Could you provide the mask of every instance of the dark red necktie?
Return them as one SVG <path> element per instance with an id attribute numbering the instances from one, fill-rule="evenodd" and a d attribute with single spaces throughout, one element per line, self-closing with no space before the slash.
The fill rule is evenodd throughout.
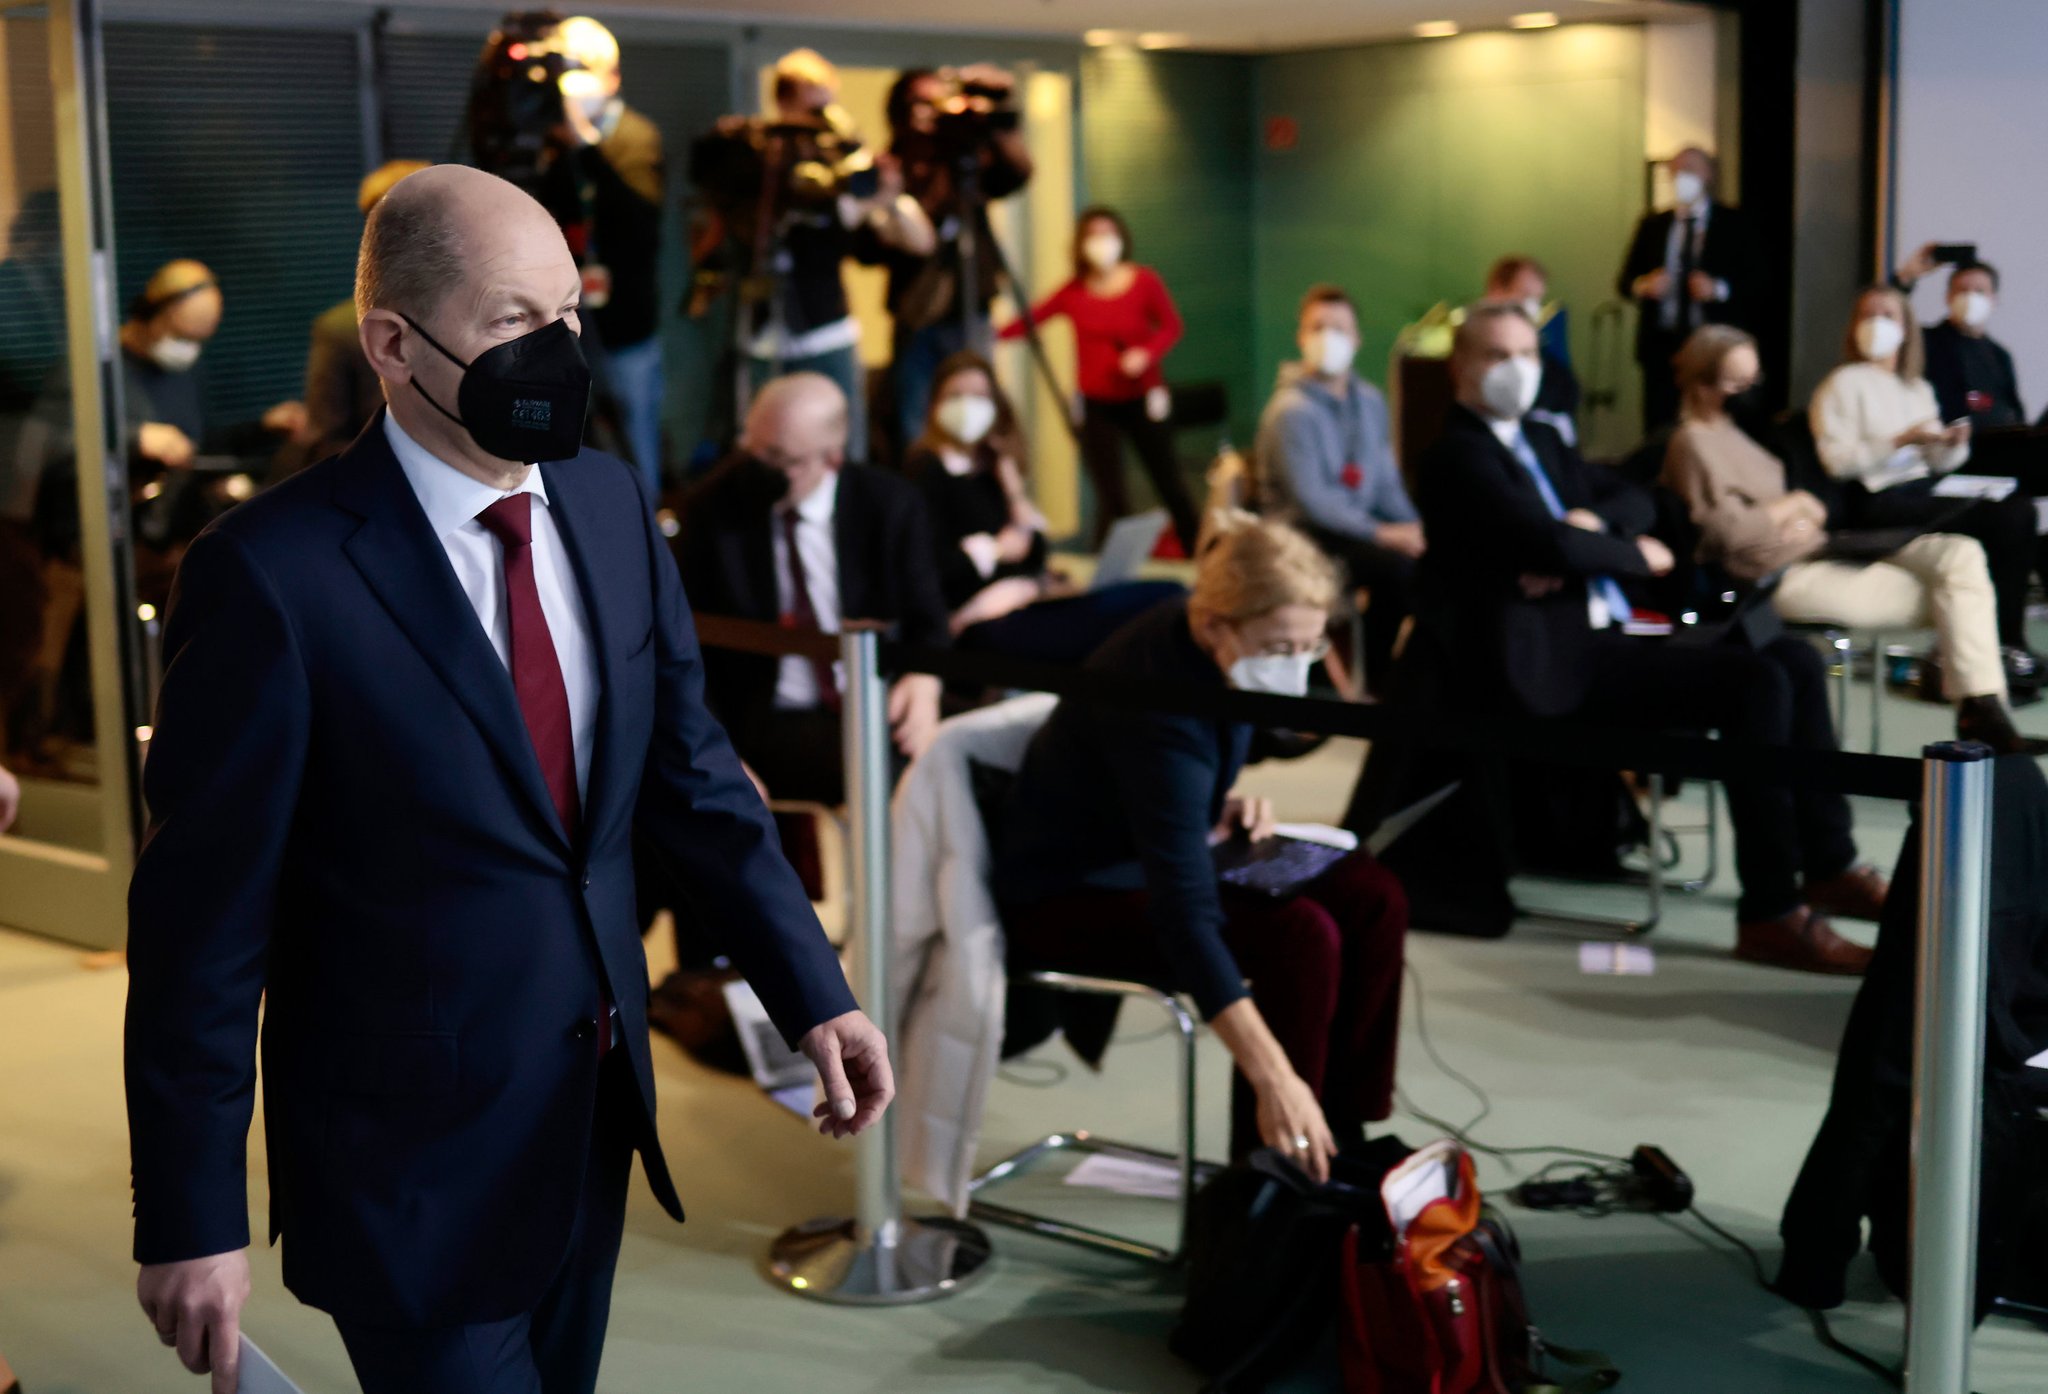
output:
<path id="1" fill-rule="evenodd" d="M 480 513 L 477 519 L 502 542 L 510 639 L 510 670 L 521 711 L 553 802 L 567 837 L 574 844 L 579 830 L 580 810 L 573 731 L 563 672 L 537 590 L 531 542 L 531 494 L 522 492 L 498 500 Z"/>
<path id="2" fill-rule="evenodd" d="M 799 519 L 796 509 L 787 509 L 780 514 L 784 529 L 789 565 L 792 600 L 792 611 L 783 617 L 783 626 L 809 633 L 821 633 L 822 629 L 810 593 L 807 574 L 798 545 L 797 528 Z M 837 710 L 841 703 L 833 663 L 824 659 L 815 657 L 809 660 L 819 691 L 819 702 L 829 710 Z"/>
<path id="3" fill-rule="evenodd" d="M 478 514 L 478 521 L 502 542 L 510 639 L 510 668 L 518 702 L 556 811 L 569 842 L 575 843 L 579 834 L 580 810 L 573 730 L 563 672 L 538 594 L 531 543 L 531 494 L 522 492 L 500 499 Z M 600 1059 L 613 1047 L 612 1006 L 606 1002 L 595 1025 L 595 1046 Z"/>

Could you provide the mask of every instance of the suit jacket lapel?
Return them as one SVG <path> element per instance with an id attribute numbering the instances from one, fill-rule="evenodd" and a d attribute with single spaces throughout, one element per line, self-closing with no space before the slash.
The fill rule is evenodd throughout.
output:
<path id="1" fill-rule="evenodd" d="M 511 783 L 525 796 L 539 822 L 567 846 L 509 675 L 495 652 L 383 433 L 381 413 L 339 462 L 335 502 L 364 520 L 343 544 L 344 551 L 390 615 L 474 721 L 497 756 Z"/>
<path id="2" fill-rule="evenodd" d="M 868 592 L 868 585 L 874 571 L 867 563 L 865 545 L 871 531 L 866 525 L 861 487 L 849 477 L 851 470 L 841 469 L 833 520 L 834 545 L 841 620 L 875 617 L 879 612 Z"/>

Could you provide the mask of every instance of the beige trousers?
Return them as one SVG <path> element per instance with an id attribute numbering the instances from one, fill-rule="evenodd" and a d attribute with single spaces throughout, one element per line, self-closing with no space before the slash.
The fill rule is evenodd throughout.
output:
<path id="1" fill-rule="evenodd" d="M 1982 547 L 1975 539 L 1951 534 L 1928 534 L 1917 538 L 1881 562 L 1816 561 L 1797 563 L 1787 569 L 1773 600 L 1785 619 L 1803 622 L 1834 622 L 1853 629 L 1933 627 L 1938 632 L 1943 662 L 1945 696 L 1952 701 L 1983 695 L 2006 696 L 2006 685 L 1997 632 L 1994 593 Z"/>

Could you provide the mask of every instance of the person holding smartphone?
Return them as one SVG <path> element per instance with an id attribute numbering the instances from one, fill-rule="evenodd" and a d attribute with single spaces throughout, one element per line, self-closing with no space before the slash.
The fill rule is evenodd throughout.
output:
<path id="1" fill-rule="evenodd" d="M 1818 386 L 1808 408 L 1816 452 L 1828 474 L 1844 483 L 1842 524 L 1850 528 L 1928 527 L 1976 538 L 1983 546 L 1996 592 L 1999 638 L 2008 682 L 2017 703 L 2033 695 L 2042 682 L 2041 660 L 2027 648 L 2025 625 L 2026 598 L 2037 555 L 2035 513 L 2031 499 L 2016 492 L 2003 501 L 1964 502 L 1935 495 L 1934 478 L 1962 467 L 1970 457 L 1972 429 L 1969 418 L 1945 419 L 1927 374 L 1923 336 L 1902 292 L 1892 285 L 1874 285 L 1860 295 L 1845 336 L 1844 361 Z"/>

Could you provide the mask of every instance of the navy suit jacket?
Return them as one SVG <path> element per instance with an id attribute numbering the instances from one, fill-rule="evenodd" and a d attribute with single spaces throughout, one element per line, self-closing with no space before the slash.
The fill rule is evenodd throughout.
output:
<path id="1" fill-rule="evenodd" d="M 512 686 L 385 439 L 380 415 L 350 448 L 223 516 L 193 543 L 181 566 L 167 621 L 164 677 L 143 785 L 152 816 L 131 886 L 126 1061 L 138 1262 L 161 1262 L 239 1249 L 248 1242 L 244 1157 L 255 1083 L 259 1000 L 273 1238 L 284 1235 L 284 1280 L 302 1300 L 358 1323 L 418 1327 L 503 1319 L 534 1307 L 565 1255 L 579 1201 L 597 1094 L 596 1017 L 613 1000 L 642 1106 L 638 1143 L 649 1182 L 666 1210 L 683 1217 L 654 1129 L 655 1094 L 646 1029 L 647 976 L 635 910 L 632 828 L 664 858 L 790 1038 L 855 1006 L 838 963 L 723 732 L 704 704 L 701 654 L 676 569 L 631 469 L 596 452 L 540 467 L 585 605 L 603 687 L 581 837 L 571 843 L 554 812 Z"/>
<path id="2" fill-rule="evenodd" d="M 1417 462 L 1415 496 L 1431 543 L 1419 569 L 1417 641 L 1441 650 L 1457 680 L 1462 700 L 1496 708 L 1504 697 L 1527 714 L 1549 716 L 1570 712 L 1585 700 L 1590 679 L 1588 657 L 1594 638 L 1587 611 L 1587 577 L 1605 574 L 1619 579 L 1648 577 L 1648 567 L 1634 539 L 1655 523 L 1651 498 L 1610 467 L 1587 464 L 1549 425 L 1524 419 L 1523 432 L 1565 508 L 1587 508 L 1607 521 L 1605 532 L 1584 530 L 1554 518 L 1530 473 L 1475 412 L 1454 404 L 1441 437 Z M 1532 600 L 1519 586 L 1523 574 L 1560 578 L 1562 588 Z"/>

